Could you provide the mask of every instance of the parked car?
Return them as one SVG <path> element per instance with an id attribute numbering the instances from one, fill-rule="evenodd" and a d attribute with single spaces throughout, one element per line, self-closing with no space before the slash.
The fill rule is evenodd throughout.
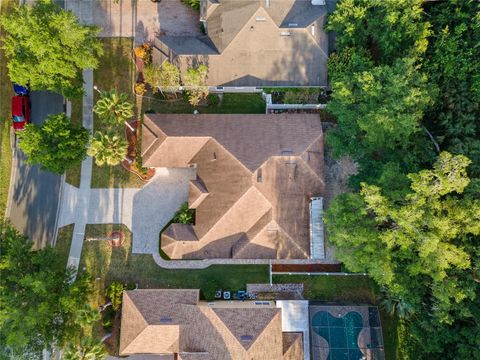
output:
<path id="1" fill-rule="evenodd" d="M 20 131 L 24 130 L 26 124 L 30 122 L 30 104 L 29 97 L 25 95 L 17 95 L 12 98 L 12 125 L 15 131 Z"/>
<path id="2" fill-rule="evenodd" d="M 28 86 L 24 86 L 14 83 L 13 84 L 13 89 L 16 95 L 20 95 L 24 96 L 29 94 L 29 90 Z"/>

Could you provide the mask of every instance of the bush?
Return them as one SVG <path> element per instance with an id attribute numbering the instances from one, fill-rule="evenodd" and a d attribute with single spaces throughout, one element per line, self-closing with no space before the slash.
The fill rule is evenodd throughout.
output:
<path id="1" fill-rule="evenodd" d="M 196 11 L 200 11 L 200 0 L 182 0 L 182 2 L 186 5 L 190 7 Z"/>
<path id="2" fill-rule="evenodd" d="M 208 104 L 210 106 L 216 106 L 218 105 L 220 100 L 218 95 L 213 94 L 209 94 L 207 98 Z"/>
<path id="3" fill-rule="evenodd" d="M 188 202 L 187 204 L 186 202 L 182 204 L 180 208 L 175 214 L 172 221 L 173 223 L 190 224 L 194 224 L 195 218 L 195 210 L 193 209 L 189 209 L 188 206 Z"/>

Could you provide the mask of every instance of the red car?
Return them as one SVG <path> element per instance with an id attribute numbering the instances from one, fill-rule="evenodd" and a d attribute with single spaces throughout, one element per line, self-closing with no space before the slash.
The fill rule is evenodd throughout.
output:
<path id="1" fill-rule="evenodd" d="M 13 127 L 15 131 L 19 131 L 24 130 L 26 124 L 30 122 L 30 107 L 29 100 L 28 96 L 22 95 L 17 95 L 12 98 L 12 117 Z"/>

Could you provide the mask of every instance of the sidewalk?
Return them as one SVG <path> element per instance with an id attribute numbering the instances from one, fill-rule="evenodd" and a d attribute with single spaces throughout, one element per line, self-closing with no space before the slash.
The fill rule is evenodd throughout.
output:
<path id="1" fill-rule="evenodd" d="M 92 158 L 88 157 L 82 161 L 80 187 L 75 195 L 73 193 L 66 182 L 64 182 L 64 201 L 70 202 L 75 211 L 73 236 L 67 266 L 73 266 L 77 272 L 85 235 L 85 229 L 90 201 L 90 189 L 92 170 Z M 83 126 L 91 132 L 93 131 L 93 69 L 88 69 L 83 71 L 83 77 L 84 81 L 83 114 L 82 122 Z M 66 2 L 66 8 L 72 11 L 79 17 L 80 21 L 86 24 L 93 24 L 93 5 L 91 0 L 73 1 L 71 0 Z M 65 218 L 64 209 L 63 205 L 59 215 L 60 218 L 58 226 L 62 226 L 61 219 Z M 71 199 L 69 195 L 73 196 Z"/>

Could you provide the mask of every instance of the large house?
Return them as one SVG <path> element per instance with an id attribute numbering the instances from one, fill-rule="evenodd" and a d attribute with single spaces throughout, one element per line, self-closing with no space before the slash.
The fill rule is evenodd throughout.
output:
<path id="1" fill-rule="evenodd" d="M 153 167 L 195 167 L 197 176 L 190 184 L 188 204 L 191 209 L 195 209 L 195 225 L 171 224 L 161 235 L 161 249 L 172 259 L 234 258 L 241 259 L 295 259 L 324 258 L 323 232 L 319 202 L 324 190 L 323 171 L 323 135 L 319 114 L 239 115 L 192 115 L 146 114 L 142 132 L 142 149 L 143 165 Z"/>
<path id="2" fill-rule="evenodd" d="M 155 63 L 160 64 L 167 60 L 177 64 L 183 72 L 187 67 L 201 63 L 206 64 L 209 68 L 207 82 L 208 86 L 227 87 L 290 86 L 327 86 L 328 34 L 323 30 L 326 21 L 327 7 L 323 0 L 201 0 L 201 18 L 206 34 L 198 36 L 175 36 L 161 35 L 154 41 L 153 58 Z"/>
<path id="3" fill-rule="evenodd" d="M 241 302 L 237 301 L 209 303 L 199 300 L 199 290 L 145 290 L 124 291 L 123 295 L 120 343 L 120 356 L 133 355 L 132 358 L 173 360 L 239 360 L 243 359 L 294 360 L 303 359 L 303 337 L 301 332 L 282 332 L 282 311 L 271 302 Z"/>

